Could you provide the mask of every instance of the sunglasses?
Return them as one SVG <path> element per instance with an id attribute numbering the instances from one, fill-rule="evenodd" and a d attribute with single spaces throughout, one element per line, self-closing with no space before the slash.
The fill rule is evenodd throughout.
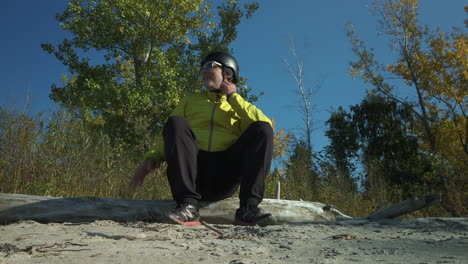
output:
<path id="1" fill-rule="evenodd" d="M 202 65 L 200 69 L 200 74 L 202 70 L 210 71 L 211 70 L 214 68 L 218 67 L 222 67 L 222 64 L 215 61 L 210 61 L 212 62 L 207 62 L 203 65 Z"/>

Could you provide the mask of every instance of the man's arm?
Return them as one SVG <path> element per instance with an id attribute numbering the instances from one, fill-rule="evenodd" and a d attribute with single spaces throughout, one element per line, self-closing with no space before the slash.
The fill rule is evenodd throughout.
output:
<path id="1" fill-rule="evenodd" d="M 129 182 L 129 187 L 134 188 L 142 185 L 146 176 L 153 170 L 157 167 L 156 161 L 150 158 L 147 158 L 136 168 L 132 179 L 130 183 Z"/>
<path id="2" fill-rule="evenodd" d="M 241 118 L 241 128 L 245 129 L 252 123 L 256 121 L 261 121 L 268 122 L 273 127 L 271 120 L 265 115 L 264 115 L 262 111 L 252 104 L 243 99 L 241 95 L 238 94 L 235 84 L 229 82 L 229 81 L 224 80 L 221 86 L 221 90 L 228 96 L 228 101 L 231 106 L 234 110 Z"/>
<path id="3" fill-rule="evenodd" d="M 145 160 L 137 167 L 135 171 L 132 179 L 128 186 L 132 187 L 136 187 L 142 185 L 146 176 L 153 170 L 159 167 L 161 163 L 165 161 L 164 152 L 164 141 L 161 133 L 156 145 L 156 146 L 148 151 L 145 155 Z M 171 115 L 177 115 L 184 116 L 185 103 L 183 98 L 180 103 L 175 108 Z"/>

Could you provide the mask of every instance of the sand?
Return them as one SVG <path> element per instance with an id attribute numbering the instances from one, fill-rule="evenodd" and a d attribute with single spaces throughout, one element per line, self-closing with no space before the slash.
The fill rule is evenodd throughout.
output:
<path id="1" fill-rule="evenodd" d="M 205 226 L 189 227 L 169 224 L 137 222 L 121 223 L 110 221 L 97 221 L 89 223 L 55 223 L 43 224 L 32 221 L 26 221 L 0 226 L 0 263 L 172 263 L 228 263 L 232 264 L 249 263 L 468 263 L 468 218 L 422 218 L 383 220 L 374 222 L 354 220 L 329 223 L 290 224 L 262 227 L 243 227 L 228 225 L 211 225 L 215 231 Z"/>

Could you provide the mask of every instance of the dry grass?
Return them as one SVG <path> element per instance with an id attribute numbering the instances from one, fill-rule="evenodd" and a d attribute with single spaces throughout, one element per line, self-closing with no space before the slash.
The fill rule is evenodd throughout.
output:
<path id="1" fill-rule="evenodd" d="M 89 132 L 82 123 L 72 119 L 64 113 L 56 114 L 48 123 L 47 130 L 44 126 L 44 121 L 37 117 L 31 118 L 22 113 L 17 113 L 0 109 L 0 192 L 63 197 L 84 196 L 149 199 L 171 199 L 166 176 L 158 171 L 149 176 L 144 186 L 135 190 L 128 188 L 128 184 L 139 161 L 139 157 L 135 157 L 134 151 L 128 151 L 120 146 L 112 147 L 109 137 L 103 134 Z"/>

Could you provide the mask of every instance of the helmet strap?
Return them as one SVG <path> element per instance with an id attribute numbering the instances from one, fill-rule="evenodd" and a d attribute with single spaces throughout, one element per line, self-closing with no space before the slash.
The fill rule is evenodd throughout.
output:
<path id="1" fill-rule="evenodd" d="M 229 82 L 232 82 L 233 78 L 233 73 L 232 69 L 231 69 L 227 67 L 223 66 L 222 69 L 223 81 L 225 77 Z"/>

